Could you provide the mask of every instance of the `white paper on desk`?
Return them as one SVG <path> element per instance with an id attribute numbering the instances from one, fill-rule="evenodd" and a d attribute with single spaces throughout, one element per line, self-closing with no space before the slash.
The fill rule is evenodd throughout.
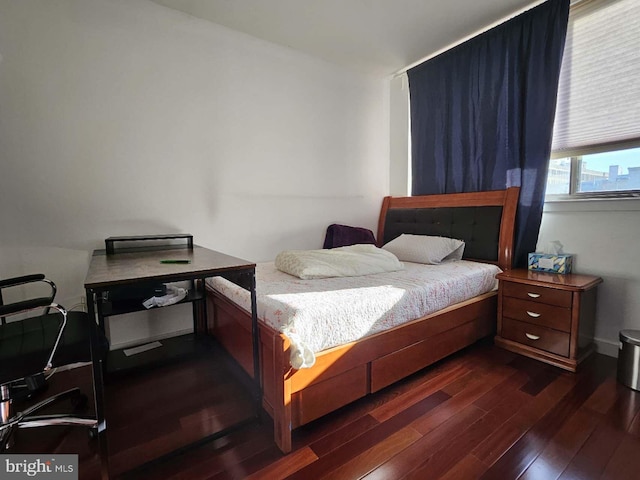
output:
<path id="1" fill-rule="evenodd" d="M 175 304 L 185 298 L 189 290 L 183 288 L 172 285 L 166 285 L 167 294 L 162 296 L 157 297 L 155 296 L 148 299 L 143 302 L 144 307 L 148 309 L 154 307 L 162 307 Z"/>

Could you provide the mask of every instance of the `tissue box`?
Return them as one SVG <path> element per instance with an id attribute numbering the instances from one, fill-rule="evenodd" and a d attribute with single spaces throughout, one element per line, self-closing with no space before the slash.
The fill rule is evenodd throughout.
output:
<path id="1" fill-rule="evenodd" d="M 573 254 L 557 254 L 535 253 L 528 253 L 528 269 L 530 270 L 539 271 L 562 274 L 566 274 L 571 273 L 573 260 Z"/>

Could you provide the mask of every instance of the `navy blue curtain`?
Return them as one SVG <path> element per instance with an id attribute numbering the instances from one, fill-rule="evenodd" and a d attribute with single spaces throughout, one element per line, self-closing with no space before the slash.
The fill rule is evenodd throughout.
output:
<path id="1" fill-rule="evenodd" d="M 516 223 L 514 267 L 526 267 L 528 252 L 535 251 L 541 220 L 560 69 L 568 21 L 569 0 L 550 0 L 408 71 L 410 95 L 412 155 L 412 195 L 468 192 L 503 189 L 510 186 L 521 186 Z"/>

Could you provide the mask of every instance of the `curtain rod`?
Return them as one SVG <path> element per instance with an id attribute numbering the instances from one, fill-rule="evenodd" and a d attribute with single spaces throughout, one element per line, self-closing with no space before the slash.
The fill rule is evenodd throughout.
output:
<path id="1" fill-rule="evenodd" d="M 457 46 L 511 19 L 543 3 L 548 0 L 538 0 L 522 8 L 511 14 L 498 20 L 487 26 L 437 51 L 432 53 L 409 65 L 392 74 L 392 78 L 396 78 L 406 73 L 410 69 L 435 57 L 440 54 Z M 578 3 L 583 0 L 572 0 L 571 5 Z"/>

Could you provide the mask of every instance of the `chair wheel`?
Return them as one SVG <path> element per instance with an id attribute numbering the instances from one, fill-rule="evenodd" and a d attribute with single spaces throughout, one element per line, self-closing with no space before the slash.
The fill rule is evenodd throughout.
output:
<path id="1" fill-rule="evenodd" d="M 89 438 L 92 439 L 92 440 L 97 438 L 98 436 L 98 431 L 97 427 L 93 428 L 90 428 L 88 431 Z"/>

